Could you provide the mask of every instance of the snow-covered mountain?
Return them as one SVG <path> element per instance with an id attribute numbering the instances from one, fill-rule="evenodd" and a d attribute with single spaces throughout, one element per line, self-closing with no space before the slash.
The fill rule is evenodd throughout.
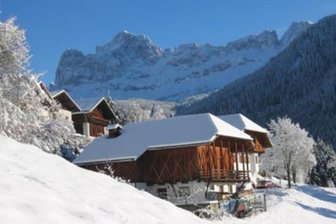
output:
<path id="1" fill-rule="evenodd" d="M 179 100 L 193 95 L 211 92 L 220 88 L 229 83 L 254 71 L 265 64 L 270 58 L 276 55 L 290 43 L 296 37 L 310 26 L 310 22 L 296 22 L 291 25 L 280 40 L 275 31 L 264 31 L 258 34 L 245 37 L 222 46 L 184 44 L 172 49 L 162 49 L 151 41 L 146 35 L 135 35 L 125 31 L 119 33 L 109 42 L 101 46 L 97 46 L 94 54 L 84 55 L 80 50 L 66 50 L 61 57 L 56 73 L 54 89 L 66 89 L 76 98 L 109 95 L 117 99 L 140 98 L 160 100 Z"/>
<path id="2" fill-rule="evenodd" d="M 290 45 L 263 67 L 251 74 L 226 86 L 222 89 L 198 102 L 177 109 L 178 114 L 200 113 L 209 112 L 216 114 L 242 113 L 261 124 L 266 125 L 271 119 L 275 119 L 279 116 L 289 116 L 293 121 L 298 123 L 312 134 L 316 138 L 320 138 L 336 147 L 336 104 L 336 14 L 322 19 L 293 41 Z"/>

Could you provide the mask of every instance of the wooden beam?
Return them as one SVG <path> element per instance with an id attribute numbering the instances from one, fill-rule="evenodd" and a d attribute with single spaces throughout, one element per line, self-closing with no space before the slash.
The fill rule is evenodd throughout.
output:
<path id="1" fill-rule="evenodd" d="M 239 169 L 238 164 L 239 160 L 238 159 L 238 155 L 237 142 L 235 142 L 235 149 L 236 163 L 236 171 L 240 170 Z"/>
<path id="2" fill-rule="evenodd" d="M 244 152 L 245 154 L 244 149 L 244 144 L 242 144 L 242 154 L 241 158 L 243 158 L 242 164 L 243 163 L 244 178 L 245 180 L 245 160 L 244 156 L 245 158 Z"/>
<path id="3" fill-rule="evenodd" d="M 249 164 L 248 151 L 246 151 L 246 157 L 247 171 L 247 177 L 249 180 Z"/>

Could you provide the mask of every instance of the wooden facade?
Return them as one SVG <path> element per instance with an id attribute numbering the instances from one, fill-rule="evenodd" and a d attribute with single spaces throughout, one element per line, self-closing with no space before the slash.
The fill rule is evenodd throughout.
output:
<path id="1" fill-rule="evenodd" d="M 267 133 L 256 132 L 256 131 L 245 130 L 245 133 L 249 135 L 253 138 L 254 145 L 254 152 L 257 153 L 264 153 L 266 148 L 272 147 L 272 145 L 268 136 Z"/>
<path id="2" fill-rule="evenodd" d="M 216 140 L 209 144 L 186 146 L 172 148 L 152 149 L 148 150 L 135 161 L 108 162 L 92 164 L 78 164 L 81 166 L 93 170 L 104 170 L 104 166 L 108 163 L 112 165 L 115 175 L 131 181 L 131 182 L 141 182 L 149 184 L 147 185 L 168 183 L 173 184 L 179 182 L 186 183 L 190 181 L 221 182 L 230 182 L 249 181 L 248 158 L 248 153 L 253 152 L 253 148 L 249 141 L 243 141 L 231 138 L 218 137 Z M 238 153 L 240 153 L 246 158 L 243 170 L 238 170 L 238 164 L 233 162 L 238 160 Z"/>

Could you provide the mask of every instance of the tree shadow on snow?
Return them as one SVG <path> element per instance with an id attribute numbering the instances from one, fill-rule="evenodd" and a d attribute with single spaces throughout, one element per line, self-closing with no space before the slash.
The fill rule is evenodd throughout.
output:
<path id="1" fill-rule="evenodd" d="M 330 218 L 336 219 L 336 211 L 330 209 L 319 207 L 313 207 L 302 204 L 298 202 L 295 203 L 297 204 L 303 208 L 303 209 L 312 211 L 316 213 L 325 217 Z"/>
<path id="2" fill-rule="evenodd" d="M 334 193 L 330 192 L 327 191 L 322 188 L 318 187 L 310 186 L 299 186 L 296 188 L 299 192 L 300 191 L 318 199 L 321 200 L 328 202 L 336 203 L 336 196 Z"/>

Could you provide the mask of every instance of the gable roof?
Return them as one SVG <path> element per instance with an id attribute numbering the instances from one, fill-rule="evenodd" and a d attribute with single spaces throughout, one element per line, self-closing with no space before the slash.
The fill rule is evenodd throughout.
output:
<path id="1" fill-rule="evenodd" d="M 77 104 L 80 106 L 81 110 L 81 111 L 85 112 L 89 112 L 93 110 L 103 99 L 104 101 L 104 98 L 102 97 L 98 98 L 91 98 L 79 99 L 75 99 Z"/>
<path id="2" fill-rule="evenodd" d="M 76 102 L 79 106 L 81 110 L 80 111 L 80 112 L 73 113 L 75 114 L 82 113 L 86 113 L 91 112 L 103 102 L 105 102 L 106 105 L 108 109 L 113 115 L 116 119 L 117 117 L 114 111 L 110 106 L 109 104 L 104 97 L 99 97 L 101 98 L 93 98 L 77 99 L 75 100 Z"/>
<path id="3" fill-rule="evenodd" d="M 63 94 L 71 101 L 78 111 L 82 110 L 81 109 L 74 99 L 72 98 L 68 92 L 64 90 L 59 90 L 61 91 L 54 91 L 50 92 L 51 95 L 53 99 L 55 99 L 61 95 L 62 94 Z M 60 103 L 62 103 L 61 101 Z"/>
<path id="4" fill-rule="evenodd" d="M 235 114 L 224 115 L 218 116 L 219 118 L 237 128 L 242 131 L 243 131 L 247 130 L 252 131 L 264 133 L 268 133 L 267 129 L 263 128 L 254 122 L 243 115 L 239 113 Z"/>
<path id="5" fill-rule="evenodd" d="M 104 97 L 96 98 L 92 98 L 78 99 L 74 100 L 66 90 L 59 90 L 61 91 L 56 91 L 50 92 L 51 96 L 55 99 L 56 98 L 62 94 L 65 94 L 68 99 L 73 103 L 78 110 L 72 113 L 76 114 L 92 112 L 97 106 L 104 101 L 105 101 L 106 104 L 108 109 L 113 115 L 116 119 L 117 117 L 114 111 L 107 102 L 105 98 Z"/>
<path id="6" fill-rule="evenodd" d="M 161 148 L 171 148 L 192 145 L 206 144 L 211 142 L 218 136 L 223 136 L 236 138 L 244 140 L 253 140 L 250 136 L 241 131 L 211 114 L 207 113 L 205 114 L 200 114 L 181 116 L 177 116 L 172 118 L 133 123 L 126 124 L 123 128 L 121 135 L 115 138 L 108 138 L 104 136 L 95 139 L 85 148 L 84 152 L 75 159 L 74 163 L 84 163 L 105 161 L 112 160 L 135 160 L 143 154 L 147 150 L 152 150 Z"/>
<path id="7" fill-rule="evenodd" d="M 262 146 L 266 148 L 271 147 L 272 147 L 272 143 L 269 137 L 269 133 L 267 129 L 263 128 L 254 122 L 243 115 L 239 113 L 235 114 L 232 114 L 219 116 L 219 118 L 237 128 L 241 130 L 242 131 L 251 131 L 255 133 L 254 136 L 259 136 L 258 139 Z"/>

